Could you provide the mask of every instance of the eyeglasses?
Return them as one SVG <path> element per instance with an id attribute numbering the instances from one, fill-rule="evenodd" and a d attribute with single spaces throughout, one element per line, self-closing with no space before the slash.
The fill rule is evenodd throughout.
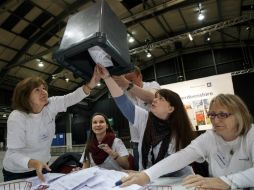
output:
<path id="1" fill-rule="evenodd" d="M 215 119 L 216 116 L 218 119 L 225 119 L 232 115 L 231 113 L 219 112 L 220 113 L 211 112 L 207 114 L 210 119 Z"/>

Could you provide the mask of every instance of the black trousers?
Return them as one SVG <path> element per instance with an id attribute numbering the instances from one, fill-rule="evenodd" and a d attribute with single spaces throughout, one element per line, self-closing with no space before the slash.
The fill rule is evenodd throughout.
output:
<path id="1" fill-rule="evenodd" d="M 7 181 L 9 181 L 18 179 L 22 179 L 36 176 L 36 172 L 35 170 L 33 171 L 21 173 L 15 173 L 7 171 L 4 168 L 2 171 L 5 183 Z"/>
<path id="2" fill-rule="evenodd" d="M 139 171 L 139 159 L 138 144 L 140 143 L 134 142 L 130 143 L 132 144 L 133 153 L 134 159 L 134 170 Z"/>

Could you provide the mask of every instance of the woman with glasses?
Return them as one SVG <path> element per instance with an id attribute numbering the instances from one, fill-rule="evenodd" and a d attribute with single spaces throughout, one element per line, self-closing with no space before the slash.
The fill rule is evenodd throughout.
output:
<path id="1" fill-rule="evenodd" d="M 103 78 L 117 105 L 126 118 L 134 125 L 131 127 L 136 127 L 140 136 L 138 148 L 139 152 L 139 169 L 145 169 L 150 167 L 171 154 L 189 145 L 194 136 L 191 123 L 187 115 L 186 111 L 179 95 L 172 91 L 165 89 L 161 89 L 156 92 L 150 108 L 149 112 L 138 106 L 133 104 L 126 96 L 123 91 L 109 74 L 106 68 L 98 65 L 97 64 L 96 69 L 99 75 Z M 193 173 L 191 166 L 184 166 L 173 172 L 166 172 L 171 176 L 186 176 Z M 140 93 L 151 93 L 150 91 L 146 91 L 135 85 L 132 88 L 138 92 L 143 91 Z"/>
<path id="2" fill-rule="evenodd" d="M 192 141 L 191 144 L 184 149 L 164 159 L 150 168 L 141 172 L 123 179 L 123 185 L 129 185 L 135 183 L 142 185 L 169 172 L 173 172 L 195 161 L 207 161 L 209 165 L 209 173 L 211 177 L 206 178 L 199 175 L 190 175 L 183 180 L 183 185 L 187 187 L 213 188 L 220 189 L 232 189 L 254 187 L 254 169 L 253 165 L 254 161 L 254 130 L 252 117 L 245 104 L 238 96 L 230 94 L 220 94 L 213 98 L 210 104 L 208 115 L 213 126 L 213 130 L 209 130 Z"/>

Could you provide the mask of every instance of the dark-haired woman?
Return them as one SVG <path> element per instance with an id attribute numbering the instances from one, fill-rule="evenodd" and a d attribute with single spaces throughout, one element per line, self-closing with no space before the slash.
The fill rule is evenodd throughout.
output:
<path id="1" fill-rule="evenodd" d="M 129 165 L 128 158 L 129 153 L 121 139 L 115 137 L 114 133 L 110 126 L 107 116 L 103 114 L 99 113 L 95 113 L 91 119 L 91 126 L 89 139 L 87 140 L 87 144 L 84 152 L 81 158 L 81 162 L 83 162 L 83 168 L 87 168 L 93 166 L 99 166 L 106 169 L 119 170 L 125 169 L 129 169 Z"/>
<path id="2" fill-rule="evenodd" d="M 88 96 L 92 88 L 94 88 L 100 79 L 94 72 L 94 74 L 90 82 L 71 93 L 64 96 L 59 96 L 48 98 L 48 88 L 46 83 L 41 77 L 30 77 L 21 81 L 16 85 L 12 99 L 12 106 L 14 110 L 11 113 L 8 118 L 7 125 L 7 148 L 8 148 L 3 161 L 3 171 L 4 181 L 6 181 L 31 177 L 36 175 L 43 181 L 45 180 L 42 173 L 43 168 L 50 170 L 47 164 L 51 157 L 50 152 L 51 143 L 55 133 L 55 118 L 58 112 L 66 111 L 67 108 L 79 102 L 84 98 Z"/>
<path id="3" fill-rule="evenodd" d="M 113 98 L 120 109 L 125 116 L 133 125 L 133 127 L 137 127 L 140 135 L 139 150 L 139 169 L 141 170 L 150 167 L 166 157 L 185 147 L 190 143 L 194 136 L 191 124 L 188 117 L 183 104 L 179 95 L 172 91 L 165 89 L 158 90 L 152 103 L 149 112 L 132 103 L 126 96 L 123 91 L 110 76 L 108 70 L 102 66 L 97 65 L 95 69 L 104 80 Z M 192 173 L 192 167 L 186 167 L 174 173 L 170 174 L 170 176 L 184 176 Z M 132 90 L 144 90 L 133 84 Z"/>

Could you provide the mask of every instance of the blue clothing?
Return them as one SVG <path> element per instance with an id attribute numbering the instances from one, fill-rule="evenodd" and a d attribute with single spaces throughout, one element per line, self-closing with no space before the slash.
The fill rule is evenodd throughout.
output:
<path id="1" fill-rule="evenodd" d="M 122 96 L 116 97 L 114 99 L 117 105 L 123 114 L 128 120 L 129 122 L 134 123 L 135 115 L 135 107 L 134 105 L 124 93 Z"/>

